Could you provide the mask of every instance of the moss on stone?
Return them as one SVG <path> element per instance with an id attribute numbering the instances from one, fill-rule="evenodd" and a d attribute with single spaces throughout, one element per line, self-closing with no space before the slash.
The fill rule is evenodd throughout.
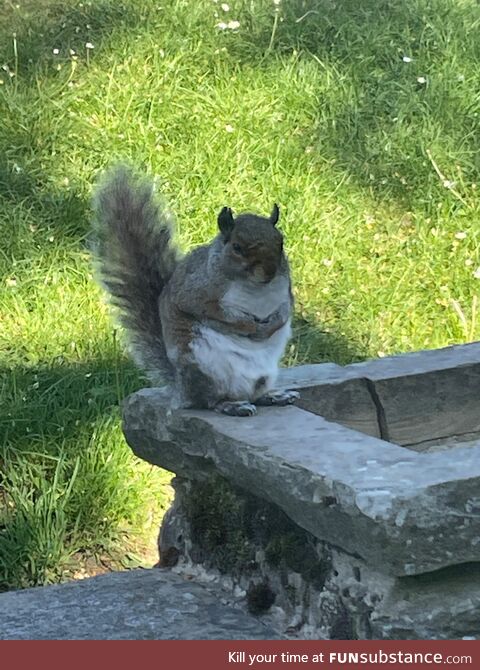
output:
<path id="1" fill-rule="evenodd" d="M 248 609 L 253 614 L 262 614 L 269 610 L 274 603 L 276 598 L 276 595 L 270 587 L 267 581 L 259 584 L 250 584 L 246 596 Z"/>
<path id="2" fill-rule="evenodd" d="M 184 501 L 185 512 L 191 529 L 191 538 L 193 543 L 198 545 L 206 554 L 208 562 L 223 572 L 236 572 L 253 560 L 253 549 L 244 531 L 244 501 L 237 496 L 225 480 L 217 477 L 204 482 L 192 482 L 190 490 Z"/>
<path id="3" fill-rule="evenodd" d="M 325 559 L 320 559 L 317 554 L 314 545 L 306 531 L 304 531 L 292 525 L 294 530 L 274 535 L 266 545 L 265 554 L 267 562 L 273 567 L 280 567 L 284 566 L 290 570 L 299 573 L 304 579 L 320 589 L 323 587 L 330 567 L 330 562 Z"/>
<path id="4" fill-rule="evenodd" d="M 191 539 L 206 555 L 208 563 L 224 572 L 238 573 L 247 571 L 255 566 L 254 556 L 257 548 L 264 548 L 267 564 L 274 568 L 300 573 L 305 580 L 319 588 L 323 587 L 330 566 L 329 559 L 319 559 L 316 551 L 314 538 L 306 531 L 300 528 L 293 522 L 277 507 L 231 486 L 227 481 L 219 477 L 215 477 L 203 482 L 191 482 L 190 489 L 184 500 L 184 506 L 187 518 L 191 528 Z"/>

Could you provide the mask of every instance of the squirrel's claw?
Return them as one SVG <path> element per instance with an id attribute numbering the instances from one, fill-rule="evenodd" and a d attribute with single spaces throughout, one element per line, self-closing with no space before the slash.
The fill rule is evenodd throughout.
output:
<path id="1" fill-rule="evenodd" d="M 252 416 L 256 414 L 256 407 L 252 404 L 247 401 L 224 401 L 215 405 L 215 411 L 226 414 L 230 416 L 236 416 L 245 417 Z"/>
<path id="2" fill-rule="evenodd" d="M 284 406 L 292 404 L 298 399 L 300 398 L 299 392 L 292 390 L 286 390 L 284 391 L 279 391 L 265 394 L 259 398 L 255 401 L 256 405 L 261 406 Z"/>

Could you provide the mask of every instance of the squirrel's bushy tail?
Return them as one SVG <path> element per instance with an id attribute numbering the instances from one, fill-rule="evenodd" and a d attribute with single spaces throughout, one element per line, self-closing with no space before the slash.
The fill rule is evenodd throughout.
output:
<path id="1" fill-rule="evenodd" d="M 153 184 L 145 180 L 138 180 L 126 167 L 118 167 L 104 178 L 94 195 L 95 229 L 96 236 L 94 247 L 99 278 L 110 294 L 112 303 L 119 308 L 121 323 L 127 330 L 135 362 L 145 370 L 153 383 L 169 382 L 173 377 L 173 370 L 166 354 L 158 305 L 159 296 L 172 274 L 177 261 L 177 253 L 172 241 L 172 223 L 168 214 L 153 197 Z"/>

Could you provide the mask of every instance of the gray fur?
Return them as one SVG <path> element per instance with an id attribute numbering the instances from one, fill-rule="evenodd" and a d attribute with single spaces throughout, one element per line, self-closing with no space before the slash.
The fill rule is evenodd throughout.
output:
<path id="1" fill-rule="evenodd" d="M 172 243 L 172 227 L 169 215 L 153 198 L 153 184 L 135 178 L 127 168 L 119 167 L 107 176 L 98 187 L 94 199 L 95 221 L 95 252 L 97 274 L 110 295 L 112 303 L 119 308 L 121 322 L 129 335 L 132 352 L 135 361 L 147 374 L 153 383 L 168 382 L 173 380 L 174 375 L 172 366 L 166 354 L 158 305 L 158 300 L 178 261 L 177 252 Z"/>

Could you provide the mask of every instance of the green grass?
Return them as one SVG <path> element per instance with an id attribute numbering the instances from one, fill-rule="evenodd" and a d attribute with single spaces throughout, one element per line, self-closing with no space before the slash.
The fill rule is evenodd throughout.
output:
<path id="1" fill-rule="evenodd" d="M 19 0 L 2 3 L 0 13 L 0 218 L 0 589 L 56 581 L 74 573 L 85 556 L 130 556 L 159 521 L 167 496 L 166 475 L 136 461 L 123 441 L 119 421 L 120 399 L 144 383 L 125 355 L 91 275 L 88 253 L 91 188 L 101 169 L 122 158 L 159 177 L 159 186 L 178 216 L 179 242 L 186 249 L 213 237 L 217 211 L 224 205 L 266 213 L 279 201 L 295 283 L 296 323 L 286 364 L 327 361 L 345 363 L 375 356 L 478 340 L 477 298 L 480 279 L 479 255 L 480 7 L 474 0 L 343 0 L 285 0 L 276 7 L 271 0 L 231 0 L 228 13 L 212 0 L 55 1 Z M 216 23 L 239 20 L 239 30 L 218 29 Z"/>

